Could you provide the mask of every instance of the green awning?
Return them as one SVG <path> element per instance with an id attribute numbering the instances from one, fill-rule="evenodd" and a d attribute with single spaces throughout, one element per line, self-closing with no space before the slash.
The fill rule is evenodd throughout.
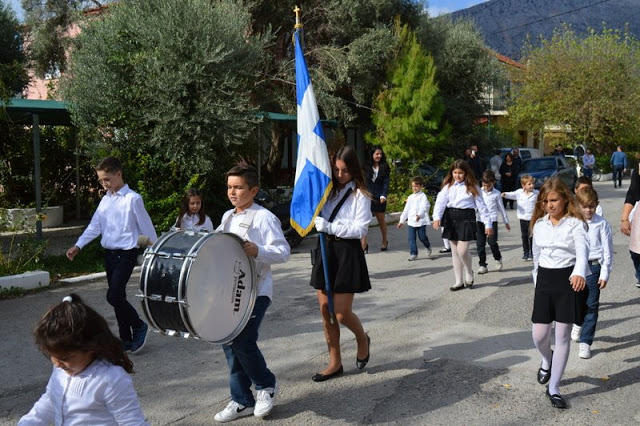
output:
<path id="1" fill-rule="evenodd" d="M 256 114 L 258 117 L 273 121 L 297 121 L 297 115 L 291 115 L 282 113 L 268 112 L 260 112 Z M 327 119 L 321 121 L 323 124 L 332 127 L 338 127 L 338 120 L 325 120 Z"/>
<path id="2" fill-rule="evenodd" d="M 33 125 L 33 114 L 39 115 L 39 125 L 53 125 L 72 126 L 71 118 L 65 102 L 53 100 L 40 100 L 13 98 L 7 103 L 0 101 L 0 109 L 4 110 L 6 114 L 0 113 L 0 119 L 5 119 L 6 115 L 14 124 Z"/>

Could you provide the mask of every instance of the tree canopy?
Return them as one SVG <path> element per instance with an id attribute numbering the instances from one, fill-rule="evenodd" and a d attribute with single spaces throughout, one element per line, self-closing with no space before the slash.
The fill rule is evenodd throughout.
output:
<path id="1" fill-rule="evenodd" d="M 524 59 L 526 68 L 512 76 L 518 85 L 515 102 L 509 111 L 516 123 L 521 123 L 540 128 L 545 125 L 568 126 L 574 143 L 585 143 L 597 152 L 610 152 L 618 144 L 636 143 L 640 125 L 640 44 L 629 33 L 605 28 L 600 33 L 592 29 L 586 38 L 579 39 L 569 27 L 565 26 L 558 29 L 550 40 L 543 40 L 539 48 L 527 46 Z"/>
<path id="2" fill-rule="evenodd" d="M 15 14 L 8 4 L 0 0 L 0 99 L 5 99 L 13 96 L 22 91 L 29 81 L 26 69 L 26 58 L 23 49 L 23 38 L 19 28 L 19 24 Z"/>

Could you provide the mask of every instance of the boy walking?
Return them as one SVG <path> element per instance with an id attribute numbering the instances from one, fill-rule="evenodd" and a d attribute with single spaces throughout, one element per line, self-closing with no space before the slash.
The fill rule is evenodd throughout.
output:
<path id="1" fill-rule="evenodd" d="M 611 225 L 602 217 L 595 213 L 596 207 L 599 202 L 597 192 L 591 188 L 581 189 L 576 194 L 576 199 L 583 215 L 588 225 L 589 248 L 589 263 L 591 274 L 585 278 L 588 291 L 587 302 L 587 310 L 582 327 L 574 324 L 571 335 L 572 340 L 579 341 L 579 358 L 586 359 L 591 357 L 590 347 L 593 342 L 598 316 L 600 291 L 606 287 L 612 268 L 613 246 Z"/>
<path id="2" fill-rule="evenodd" d="M 430 246 L 430 242 L 426 234 L 426 226 L 432 224 L 429 215 L 430 204 L 426 195 L 423 191 L 424 182 L 422 177 L 418 176 L 412 179 L 411 186 L 413 194 L 408 197 L 404 208 L 397 225 L 397 229 L 401 228 L 404 222 L 408 222 L 408 239 L 410 247 L 410 254 L 409 261 L 413 261 L 417 259 L 418 251 L 416 240 L 416 234 L 427 250 L 427 257 L 430 258 L 432 254 Z"/>
<path id="3" fill-rule="evenodd" d="M 146 342 L 149 327 L 139 317 L 135 309 L 126 299 L 126 286 L 137 260 L 137 250 L 139 238 L 146 244 L 156 242 L 157 236 L 149 215 L 145 209 L 142 197 L 131 189 L 123 180 L 121 163 L 117 158 L 110 156 L 103 159 L 95 168 L 100 183 L 107 192 L 100 202 L 88 226 L 74 245 L 67 250 L 66 255 L 72 261 L 80 250 L 98 236 L 102 234 L 101 245 L 105 250 L 105 268 L 108 282 L 107 301 L 113 306 L 118 324 L 119 335 L 125 350 L 134 353 L 140 352 Z"/>
<path id="4" fill-rule="evenodd" d="M 257 170 L 253 167 L 242 161 L 227 172 L 227 195 L 234 208 L 225 213 L 217 230 L 236 234 L 245 241 L 243 245 L 247 255 L 255 258 L 258 281 L 257 296 L 251 317 L 244 329 L 233 341 L 223 346 L 229 369 L 231 400 L 224 409 L 216 414 L 214 419 L 219 422 L 225 422 L 253 414 L 257 417 L 267 416 L 272 410 L 277 390 L 276 377 L 268 368 L 265 360 L 257 344 L 259 326 L 272 299 L 273 287 L 271 264 L 285 262 L 289 259 L 290 248 L 282 232 L 280 221 L 276 216 L 262 206 L 255 204 L 253 200 L 259 189 Z M 251 390 L 252 383 L 255 387 L 257 394 L 255 400 Z"/>
<path id="5" fill-rule="evenodd" d="M 521 176 L 521 184 L 522 188 L 511 192 L 504 192 L 500 195 L 504 198 L 517 201 L 517 216 L 520 221 L 520 226 L 523 251 L 523 260 L 529 261 L 533 261 L 532 246 L 532 240 L 529 228 L 539 191 L 534 189 L 534 178 L 530 175 L 526 174 Z"/>
<path id="6" fill-rule="evenodd" d="M 495 261 L 496 261 L 495 268 L 498 271 L 503 268 L 502 259 L 498 244 L 498 212 L 502 216 L 506 229 L 510 232 L 510 226 L 508 217 L 501 198 L 501 194 L 494 186 L 496 182 L 494 171 L 488 170 L 482 174 L 482 187 L 481 194 L 490 216 L 493 230 L 493 235 L 488 237 L 488 243 Z M 485 246 L 487 242 L 487 237 L 485 234 L 485 224 L 478 219 L 477 224 L 478 229 L 477 236 L 477 250 L 479 257 L 479 265 L 478 274 L 485 274 L 488 272 L 486 258 L 486 251 Z"/>

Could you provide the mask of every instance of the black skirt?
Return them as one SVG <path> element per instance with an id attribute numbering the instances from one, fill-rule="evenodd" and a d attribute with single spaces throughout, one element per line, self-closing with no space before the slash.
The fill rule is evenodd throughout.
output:
<path id="1" fill-rule="evenodd" d="M 368 291 L 371 287 L 365 256 L 359 239 L 341 239 L 331 235 L 326 237 L 326 246 L 328 261 L 330 282 L 333 293 L 359 293 Z M 321 290 L 325 290 L 325 285 L 324 272 L 320 247 L 318 242 L 318 247 L 316 251 L 316 256 L 312 270 L 310 285 L 316 289 Z"/>
<path id="2" fill-rule="evenodd" d="M 371 202 L 371 206 L 370 208 L 372 213 L 382 213 L 386 212 L 387 204 L 387 202 L 381 203 L 379 200 L 379 196 L 377 199 L 377 202 L 374 198 Z"/>
<path id="3" fill-rule="evenodd" d="M 532 317 L 531 319 L 533 323 L 541 323 L 548 324 L 554 321 L 570 324 L 582 325 L 587 311 L 587 302 L 588 291 L 587 287 L 583 290 L 579 292 L 575 292 L 570 283 L 569 279 L 574 267 L 570 267 L 558 269 L 551 269 L 539 267 L 537 276 Z"/>
<path id="4" fill-rule="evenodd" d="M 445 209 L 442 226 L 444 227 L 442 237 L 454 242 L 459 241 L 475 241 L 477 238 L 477 227 L 475 209 L 464 209 L 448 208 Z"/>

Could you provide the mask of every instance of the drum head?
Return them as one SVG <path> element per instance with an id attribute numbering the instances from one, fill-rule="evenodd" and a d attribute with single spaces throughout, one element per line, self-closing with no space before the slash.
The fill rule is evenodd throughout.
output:
<path id="1" fill-rule="evenodd" d="M 215 343 L 226 343 L 234 339 L 242 330 L 250 318 L 255 301 L 257 284 L 254 260 L 244 253 L 241 240 L 233 234 L 215 233 L 201 239 L 202 244 L 196 248 L 197 254 L 190 268 L 187 279 L 186 298 L 189 321 L 200 338 Z"/>

